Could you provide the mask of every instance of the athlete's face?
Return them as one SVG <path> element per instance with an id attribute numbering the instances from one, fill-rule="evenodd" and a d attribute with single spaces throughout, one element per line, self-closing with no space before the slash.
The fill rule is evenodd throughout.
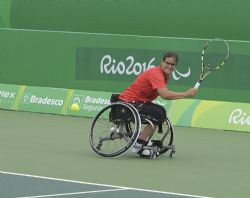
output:
<path id="1" fill-rule="evenodd" d="M 166 59 L 161 62 L 161 68 L 163 72 L 166 76 L 166 74 L 171 74 L 176 68 L 177 62 L 175 58 L 171 57 L 166 57 Z"/>

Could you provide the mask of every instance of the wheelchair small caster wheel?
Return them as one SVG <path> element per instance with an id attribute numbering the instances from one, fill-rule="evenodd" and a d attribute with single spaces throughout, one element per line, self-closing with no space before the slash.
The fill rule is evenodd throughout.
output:
<path id="1" fill-rule="evenodd" d="M 175 155 L 175 150 L 172 150 L 169 155 L 169 158 L 173 158 L 174 153 Z"/>

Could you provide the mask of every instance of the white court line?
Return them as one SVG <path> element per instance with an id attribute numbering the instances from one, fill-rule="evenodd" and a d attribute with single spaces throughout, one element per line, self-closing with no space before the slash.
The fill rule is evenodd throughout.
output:
<path id="1" fill-rule="evenodd" d="M 62 33 L 79 34 L 93 35 L 108 36 L 113 36 L 126 37 L 130 37 L 147 38 L 154 38 L 158 39 L 166 38 L 171 39 L 188 40 L 205 41 L 212 39 L 210 38 L 193 38 L 177 37 L 173 37 L 155 36 L 148 36 L 138 35 L 124 34 L 120 34 L 102 33 L 82 32 L 65 31 L 51 30 L 44 30 L 26 29 L 25 29 L 7 28 L 0 28 L 0 30 L 20 31 L 35 32 L 40 32 L 57 33 Z M 246 40 L 226 40 L 229 42 L 237 42 L 250 43 L 250 41 Z"/>
<path id="2" fill-rule="evenodd" d="M 87 182 L 77 181 L 73 180 L 61 179 L 48 177 L 40 176 L 30 175 L 26 174 L 16 173 L 10 172 L 0 171 L 0 173 L 5 174 L 21 176 L 36 178 L 43 179 L 59 181 L 75 183 L 80 184 L 86 184 L 100 186 L 110 187 L 114 188 L 118 188 L 126 190 L 131 190 L 147 192 L 163 194 L 167 194 L 172 195 L 182 196 L 196 198 L 214 198 L 212 197 L 203 196 L 195 195 L 185 194 L 181 193 L 177 193 L 161 191 L 151 190 L 135 188 L 127 187 L 118 186 L 112 185 L 102 184 Z"/>
<path id="3" fill-rule="evenodd" d="M 86 194 L 98 193 L 103 192 L 111 192 L 125 190 L 127 189 L 110 189 L 108 190 L 104 190 L 88 191 L 81 192 L 67 193 L 56 194 L 46 195 L 31 196 L 19 197 L 15 197 L 18 198 L 41 198 L 50 197 L 65 196 L 73 195 Z"/>

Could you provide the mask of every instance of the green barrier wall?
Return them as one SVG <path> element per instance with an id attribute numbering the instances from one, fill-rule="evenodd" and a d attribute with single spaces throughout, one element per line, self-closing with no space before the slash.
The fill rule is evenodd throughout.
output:
<path id="1" fill-rule="evenodd" d="M 222 37 L 221 34 L 226 39 L 250 40 L 250 23 L 247 22 L 250 16 L 250 4 L 249 0 L 0 0 L 0 16 L 2 20 L 1 26 L 4 27 L 27 29 L 54 30 L 80 32 L 94 32 L 122 34 L 145 35 L 200 38 L 207 38 Z"/>
<path id="2" fill-rule="evenodd" d="M 60 89 L 41 87 L 24 86 L 0 84 L 0 108 L 5 109 L 13 110 L 37 112 L 79 116 L 89 117 L 93 117 L 104 107 L 108 105 L 111 94 L 110 92 L 89 91 L 83 90 Z M 171 101 L 162 100 L 159 98 L 154 102 L 163 106 L 167 111 L 170 119 L 174 125 L 182 126 L 221 129 L 227 130 L 244 131 L 250 132 L 250 104 L 245 103 L 210 101 L 206 100 L 186 99 Z M 79 104 L 80 110 L 76 112 L 71 111 L 70 107 L 74 103 Z"/>
<path id="3" fill-rule="evenodd" d="M 129 36 L 77 33 L 55 32 L 46 31 L 18 30 L 6 29 L 0 31 L 0 81 L 7 84 L 14 84 L 63 88 L 116 92 L 120 92 L 126 88 L 136 77 L 140 73 L 146 69 L 153 66 L 158 65 L 164 52 L 169 50 L 173 50 L 180 54 L 180 59 L 178 67 L 173 74 L 169 83 L 169 88 L 179 91 L 182 91 L 194 85 L 199 76 L 200 68 L 200 59 L 201 51 L 206 41 L 201 39 L 164 38 Z M 248 74 L 250 71 L 250 42 L 229 41 L 231 56 L 229 60 L 223 69 L 219 70 L 207 77 L 202 84 L 201 89 L 196 98 L 201 99 L 243 102 L 249 102 L 249 78 Z"/>
<path id="4" fill-rule="evenodd" d="M 159 64 L 162 54 L 169 50 L 177 51 L 180 55 L 180 63 L 169 84 L 169 88 L 178 91 L 182 91 L 194 85 L 200 70 L 200 52 L 207 39 L 183 39 L 188 37 L 193 38 L 207 38 L 222 37 L 230 40 L 231 57 L 224 69 L 217 72 L 202 83 L 202 89 L 195 98 L 200 99 L 242 102 L 249 102 L 249 87 L 248 78 L 250 58 L 250 43 L 246 40 L 250 40 L 250 25 L 247 21 L 250 15 L 250 1 L 246 0 L 154 0 L 24 0 L 0 0 L 0 81 L 9 84 L 25 84 L 25 85 L 114 92 L 120 92 L 130 84 L 138 74 L 147 68 Z M 124 34 L 141 35 L 145 36 L 125 36 Z M 147 35 L 163 36 L 165 37 L 146 37 Z M 80 32 L 97 32 L 95 34 Z M 105 32 L 110 34 L 98 34 L 101 32 Z M 176 38 L 163 38 L 171 36 Z M 121 34 L 123 35 L 109 35 L 111 34 Z"/>

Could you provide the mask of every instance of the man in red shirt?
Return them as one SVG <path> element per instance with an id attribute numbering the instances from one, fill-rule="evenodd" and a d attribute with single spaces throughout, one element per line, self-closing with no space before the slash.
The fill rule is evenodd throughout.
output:
<path id="1" fill-rule="evenodd" d="M 138 109 L 139 113 L 148 116 L 152 118 L 151 120 L 154 125 L 153 130 L 150 125 L 144 128 L 142 132 L 139 135 L 137 142 L 138 144 L 147 145 L 148 143 L 148 139 L 154 132 L 157 126 L 157 124 L 163 122 L 166 116 L 166 110 L 161 106 L 151 102 L 159 96 L 164 99 L 169 100 L 181 99 L 182 98 L 194 96 L 196 94 L 197 90 L 193 88 L 188 89 L 184 92 L 176 92 L 169 90 L 166 86 L 171 74 L 176 68 L 178 61 L 178 55 L 173 52 L 167 52 L 163 57 L 160 65 L 156 67 L 147 70 L 138 76 L 134 82 L 123 92 L 120 94 L 119 99 L 123 101 L 128 102 L 132 104 L 137 104 L 134 106 Z M 149 151 L 145 150 L 140 152 L 140 156 L 149 155 Z"/>

